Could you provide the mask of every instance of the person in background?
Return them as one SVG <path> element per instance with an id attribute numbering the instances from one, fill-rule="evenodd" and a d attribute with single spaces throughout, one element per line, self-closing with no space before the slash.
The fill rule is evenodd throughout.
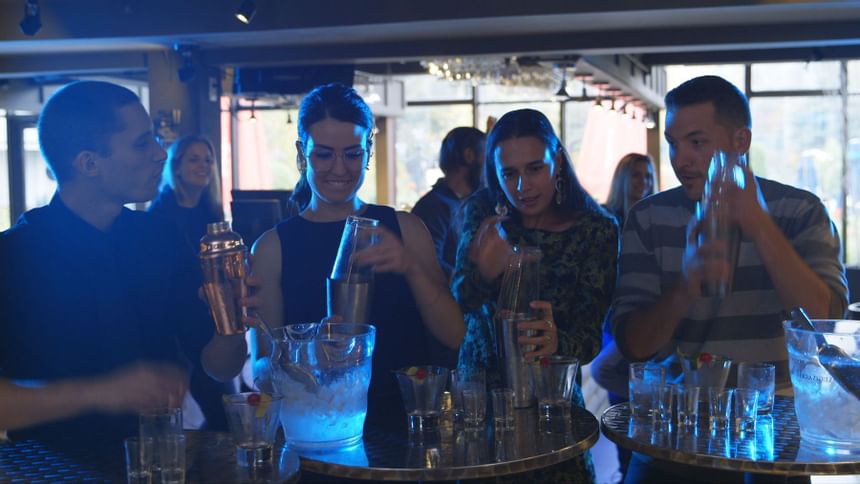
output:
<path id="1" fill-rule="evenodd" d="M 363 182 L 372 150 L 373 116 L 367 103 L 351 88 L 337 83 L 318 87 L 305 96 L 300 106 L 298 120 L 297 161 L 301 177 L 293 194 L 302 212 L 264 233 L 253 246 L 253 272 L 261 278 L 261 294 L 264 301 L 260 315 L 273 326 L 319 321 L 327 315 L 326 282 L 335 260 L 346 218 L 355 215 L 379 220 L 379 243 L 353 255 L 353 264 L 372 266 L 375 273 L 374 289 L 370 307 L 370 322 L 377 328 L 368 401 L 368 420 L 389 420 L 391 415 L 405 415 L 398 387 L 391 371 L 398 368 L 425 364 L 428 359 L 424 334 L 425 326 L 440 341 L 450 348 L 457 348 L 464 336 L 463 317 L 452 297 L 437 261 L 429 233 L 418 217 L 383 206 L 368 204 L 358 198 L 357 193 Z M 260 363 L 269 352 L 268 342 L 257 334 L 256 345 L 252 345 L 252 360 Z M 254 366 L 259 376 L 267 365 L 258 364 Z"/>
<path id="2" fill-rule="evenodd" d="M 732 268 L 724 255 L 728 249 L 724 241 L 716 240 L 697 245 L 698 222 L 694 214 L 701 198 L 714 150 L 747 154 L 751 143 L 751 116 L 747 98 L 729 82 L 717 76 L 702 76 L 687 81 L 666 94 L 666 135 L 672 167 L 682 185 L 646 198 L 631 208 L 623 231 L 618 283 L 609 316 L 618 349 L 629 361 L 664 360 L 673 378 L 680 373 L 676 352 L 691 354 L 704 352 L 725 356 L 734 362 L 755 361 L 772 362 L 776 367 L 777 391 L 789 389 L 788 358 L 782 323 L 784 311 L 802 305 L 812 318 L 841 318 L 847 305 L 847 288 L 838 233 L 822 202 L 813 193 L 754 176 L 749 166 L 744 166 L 744 181 L 725 195 L 732 221 L 740 230 L 741 236 L 737 267 Z M 740 473 L 702 472 L 699 468 L 656 460 L 634 453 L 626 477 L 627 482 L 677 482 L 690 480 L 743 481 Z M 727 282 L 732 275 L 731 291 L 722 299 L 702 296 L 702 282 Z M 730 375 L 728 386 L 734 386 L 734 377 Z"/>
<path id="3" fill-rule="evenodd" d="M 616 217 L 619 227 L 623 227 L 626 216 L 630 208 L 641 199 L 653 194 L 656 186 L 652 157 L 646 154 L 628 153 L 618 162 L 613 176 L 609 195 L 604 207 Z M 610 325 L 605 323 L 603 329 L 603 348 L 591 365 L 592 375 L 597 383 L 607 390 L 610 404 L 626 402 L 628 397 L 629 362 L 621 355 L 612 339 Z M 623 478 L 631 455 L 631 451 L 618 447 L 619 468 Z"/>
<path id="4" fill-rule="evenodd" d="M 615 282 L 618 247 L 618 228 L 613 218 L 595 202 L 579 183 L 568 155 L 547 118 L 537 110 L 524 109 L 510 112 L 501 117 L 488 135 L 485 168 L 486 188 L 475 193 L 463 204 L 464 220 L 452 286 L 454 295 L 466 316 L 467 332 L 459 353 L 459 366 L 486 368 L 490 386 L 501 386 L 496 358 L 492 326 L 503 272 L 514 245 L 535 246 L 543 252 L 540 267 L 540 300 L 530 304 L 540 318 L 519 324 L 519 328 L 539 330 L 537 337 L 519 337 L 520 344 L 537 345 L 536 351 L 524 354 L 528 358 L 558 353 L 578 358 L 582 365 L 589 363 L 600 350 L 601 328 Z M 590 454 L 586 453 L 541 476 L 554 482 L 595 480 Z M 581 391 L 577 385 L 573 403 L 584 407 Z"/>
<path id="5" fill-rule="evenodd" d="M 412 209 L 412 213 L 420 218 L 428 229 L 435 246 L 437 259 L 448 281 L 453 271 L 457 247 L 459 211 L 463 200 L 480 187 L 486 135 L 478 129 L 468 127 L 458 127 L 449 131 L 442 142 L 439 155 L 439 166 L 445 176 L 437 180 L 431 190 L 420 199 Z M 457 365 L 457 350 L 447 348 L 428 333 L 427 338 L 431 360 L 436 365 L 450 368 Z"/>
<path id="6" fill-rule="evenodd" d="M 656 184 L 653 161 L 649 154 L 629 153 L 619 161 L 614 172 L 608 197 L 604 207 L 617 218 L 619 227 L 623 227 L 626 216 L 631 207 L 640 200 L 655 193 Z"/>
<path id="7" fill-rule="evenodd" d="M 442 143 L 439 155 L 439 166 L 444 174 L 443 178 L 438 179 L 430 191 L 418 200 L 411 212 L 420 218 L 428 229 L 435 245 L 437 257 L 444 273 L 450 278 L 455 262 L 457 243 L 457 228 L 452 225 L 463 201 L 480 187 L 486 136 L 480 130 L 469 127 L 458 127 L 448 132 Z"/>
<path id="8" fill-rule="evenodd" d="M 185 238 L 188 246 L 192 248 L 195 254 L 199 251 L 199 241 L 207 231 L 207 224 L 223 220 L 224 216 L 221 205 L 220 186 L 214 148 L 211 142 L 205 137 L 194 135 L 180 137 L 167 150 L 168 159 L 165 165 L 159 194 L 149 207 L 149 211 L 174 221 Z"/>
<path id="9" fill-rule="evenodd" d="M 10 434 L 12 438 L 33 439 L 71 449 L 100 445 L 119 446 L 122 438 L 137 433 L 139 419 L 133 412 L 150 403 L 173 404 L 184 389 L 188 366 L 200 364 L 215 380 L 226 381 L 238 375 L 248 350 L 242 336 L 217 336 L 205 304 L 197 297 L 200 280 L 195 258 L 175 248 L 182 243 L 174 226 L 150 214 L 129 210 L 123 205 L 149 201 L 156 195 L 165 156 L 152 131 L 152 122 L 135 93 L 123 87 L 102 81 L 79 81 L 60 88 L 46 103 L 37 122 L 40 148 L 59 185 L 49 205 L 25 212 L 13 227 L 0 236 L 0 377 L 14 385 L 12 391 L 30 415 L 13 425 L 33 424 Z M 42 397 L 54 390 L 58 398 L 71 391 L 90 404 L 62 410 L 36 405 L 27 397 Z M 257 297 L 246 298 L 241 303 L 253 309 L 260 303 Z"/>
<path id="10" fill-rule="evenodd" d="M 160 192 L 148 209 L 152 213 L 172 221 L 183 235 L 184 243 L 195 255 L 199 252 L 200 240 L 206 233 L 208 224 L 223 220 L 224 216 L 221 205 L 220 188 L 214 146 L 207 138 L 197 135 L 187 135 L 176 140 L 167 150 L 167 160 L 164 166 Z M 190 386 L 191 394 L 205 417 L 205 429 L 227 431 L 227 423 L 221 396 L 238 391 L 234 382 L 216 382 L 196 366 L 191 375 Z"/>

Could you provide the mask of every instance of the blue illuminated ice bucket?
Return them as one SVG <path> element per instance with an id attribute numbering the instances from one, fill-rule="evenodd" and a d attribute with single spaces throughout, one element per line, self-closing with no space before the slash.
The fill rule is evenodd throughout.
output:
<path id="1" fill-rule="evenodd" d="M 367 410 L 367 394 L 371 376 L 371 366 L 376 330 L 373 325 L 328 323 L 320 325 L 293 325 L 275 330 L 271 363 L 274 387 L 283 397 L 280 418 L 287 443 L 295 449 L 326 449 L 346 447 L 357 444 L 361 439 Z"/>

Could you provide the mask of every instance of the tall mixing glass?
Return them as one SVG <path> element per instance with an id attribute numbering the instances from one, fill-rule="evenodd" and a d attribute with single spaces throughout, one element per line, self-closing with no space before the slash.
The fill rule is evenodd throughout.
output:
<path id="1" fill-rule="evenodd" d="M 338 315 L 342 317 L 344 323 L 368 323 L 370 318 L 370 304 L 372 297 L 373 285 L 372 268 L 368 266 L 358 266 L 353 263 L 353 255 L 358 251 L 374 245 L 378 239 L 378 220 L 354 216 L 349 216 L 346 221 L 340 244 L 332 272 L 327 282 L 327 307 L 329 316 Z"/>
<path id="2" fill-rule="evenodd" d="M 519 335 L 533 336 L 534 330 L 523 331 L 517 330 L 517 324 L 521 321 L 534 319 L 535 315 L 529 303 L 539 298 L 539 277 L 541 253 L 539 247 L 517 246 L 508 261 L 503 277 L 494 322 L 496 353 L 504 384 L 514 392 L 514 406 L 522 408 L 534 405 L 534 396 L 531 372 L 522 354 L 535 348 L 522 347 L 517 341 Z"/>

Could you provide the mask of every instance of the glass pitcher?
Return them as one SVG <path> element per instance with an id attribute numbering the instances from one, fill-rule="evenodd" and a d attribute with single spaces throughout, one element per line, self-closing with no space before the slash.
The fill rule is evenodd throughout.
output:
<path id="1" fill-rule="evenodd" d="M 338 315 L 343 318 L 343 322 L 352 323 L 368 323 L 370 318 L 370 303 L 372 298 L 373 280 L 372 268 L 368 266 L 358 266 L 353 263 L 352 256 L 358 251 L 376 244 L 378 240 L 378 220 L 354 216 L 349 216 L 346 221 L 337 255 L 329 278 L 327 282 L 327 308 L 329 316 Z"/>
<path id="2" fill-rule="evenodd" d="M 539 278 L 541 251 L 538 247 L 516 246 L 513 253 L 509 258 L 503 277 L 494 322 L 496 353 L 504 384 L 514 391 L 514 406 L 520 408 L 531 406 L 534 402 L 531 372 L 522 354 L 534 348 L 521 347 L 517 340 L 518 336 L 533 336 L 534 330 L 521 331 L 516 328 L 520 321 L 534 319 L 535 315 L 530 303 L 539 298 Z"/>
<path id="3" fill-rule="evenodd" d="M 375 344 L 375 326 L 364 324 L 325 323 L 320 325 L 317 332 L 304 331 L 308 325 L 293 325 L 275 329 L 271 363 L 274 387 L 277 393 L 284 396 L 281 408 L 280 418 L 287 443 L 297 449 L 323 449 L 347 447 L 361 441 L 367 409 L 367 394 L 371 378 L 372 356 Z"/>

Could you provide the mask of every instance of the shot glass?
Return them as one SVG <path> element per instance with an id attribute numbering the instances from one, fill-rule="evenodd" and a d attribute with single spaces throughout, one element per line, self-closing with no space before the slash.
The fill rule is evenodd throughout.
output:
<path id="1" fill-rule="evenodd" d="M 149 484 L 151 481 L 151 463 L 154 451 L 152 439 L 142 439 L 138 437 L 129 437 L 124 440 L 124 448 L 125 452 L 127 480 L 128 484 Z"/>
<path id="2" fill-rule="evenodd" d="M 775 389 L 775 367 L 772 363 L 749 362 L 741 362 L 738 367 L 738 388 L 748 388 L 758 390 L 759 393 L 758 408 L 758 414 L 771 414 L 773 406 Z"/>
<path id="3" fill-rule="evenodd" d="M 709 422 L 712 431 L 721 430 L 726 430 L 728 426 L 732 400 L 734 389 L 708 388 L 709 404 Z"/>
<path id="4" fill-rule="evenodd" d="M 637 419 L 650 419 L 652 415 L 652 396 L 655 385 L 663 385 L 665 382 L 665 368 L 646 362 L 630 363 L 630 376 L 628 385 L 629 391 L 629 402 L 632 416 Z"/>
<path id="5" fill-rule="evenodd" d="M 485 421 L 486 397 L 484 393 L 477 390 L 467 389 L 461 392 L 463 404 L 463 415 L 464 427 L 468 430 L 479 430 Z"/>
<path id="6" fill-rule="evenodd" d="M 176 438 L 183 435 L 183 423 L 182 412 L 180 408 L 153 408 L 141 412 L 139 416 L 139 437 L 144 440 L 150 439 L 153 444 L 153 454 L 150 463 L 150 468 L 153 482 L 160 482 L 161 476 L 164 446 L 160 445 L 163 440 Z"/>
<path id="7" fill-rule="evenodd" d="M 506 388 L 500 389 L 493 389 L 491 393 L 494 424 L 496 430 L 511 430 L 515 428 L 514 407 L 514 394 L 512 389 Z"/>
<path id="8" fill-rule="evenodd" d="M 652 390 L 652 402 L 651 406 L 653 411 L 653 418 L 655 426 L 666 426 L 671 424 L 673 413 L 673 407 L 675 391 L 675 385 L 669 384 L 663 384 L 659 385 L 655 384 Z"/>
<path id="9" fill-rule="evenodd" d="M 464 408 L 462 394 L 463 390 L 473 390 L 479 394 L 479 397 L 482 401 L 485 408 L 486 406 L 486 374 L 484 368 L 458 368 L 450 371 L 450 388 L 453 400 L 453 408 L 456 421 L 461 422 L 463 418 L 463 412 Z"/>
<path id="10" fill-rule="evenodd" d="M 434 431 L 438 429 L 441 406 L 441 399 L 448 375 L 448 369 L 434 366 L 406 367 L 393 372 L 398 382 L 407 418 L 408 427 L 411 433 L 417 432 Z"/>
<path id="11" fill-rule="evenodd" d="M 697 425 L 699 407 L 700 387 L 696 386 L 682 385 L 677 385 L 675 389 L 676 397 L 676 411 L 678 428 L 682 430 L 689 429 L 694 429 Z"/>
<path id="12" fill-rule="evenodd" d="M 160 482 L 163 484 L 183 484 L 185 481 L 185 459 L 186 443 L 184 435 L 170 435 L 156 441 L 155 445 L 160 462 Z"/>
<path id="13" fill-rule="evenodd" d="M 247 392 L 238 394 L 224 395 L 222 399 L 228 422 L 229 429 L 236 448 L 236 458 L 239 465 L 244 467 L 255 466 L 271 461 L 272 457 L 272 452 L 279 420 L 281 397 L 255 392 Z"/>
<path id="14" fill-rule="evenodd" d="M 750 433 L 754 436 L 755 430 L 759 392 L 755 389 L 739 388 L 734 390 L 734 428 L 737 433 Z"/>
<path id="15" fill-rule="evenodd" d="M 556 355 L 542 358 L 538 362 L 529 366 L 532 372 L 535 394 L 538 401 L 539 414 L 542 418 L 563 417 L 569 417 L 573 390 L 576 384 L 576 377 L 579 367 L 579 360 L 573 357 Z"/>

